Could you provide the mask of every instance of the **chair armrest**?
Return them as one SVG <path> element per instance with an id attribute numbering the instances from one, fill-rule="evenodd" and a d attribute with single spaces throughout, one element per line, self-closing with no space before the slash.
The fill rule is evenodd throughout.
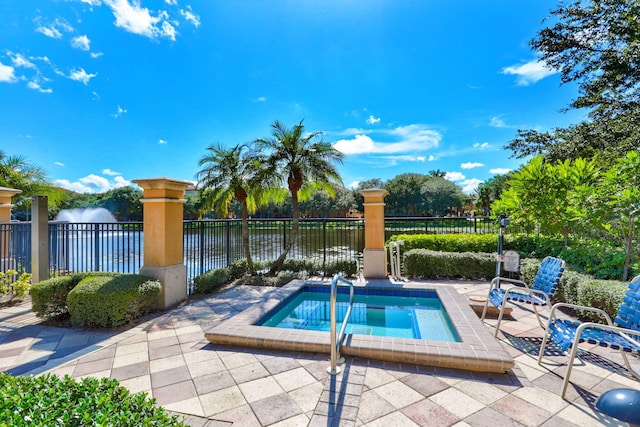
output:
<path id="1" fill-rule="evenodd" d="M 525 282 L 520 280 L 509 278 L 499 276 L 492 278 L 491 284 L 491 288 L 497 287 L 493 285 L 496 283 L 505 282 L 507 282 L 513 284 L 519 287 L 522 287 L 529 288 L 528 284 Z"/>
<path id="2" fill-rule="evenodd" d="M 514 286 L 515 287 L 508 288 L 505 293 L 504 297 L 506 299 L 511 291 L 515 291 L 512 293 L 527 293 L 535 295 L 540 295 L 544 301 L 548 303 L 549 299 L 547 295 L 547 294 L 542 291 L 535 289 L 531 289 L 527 287 L 525 288 Z"/>
<path id="3" fill-rule="evenodd" d="M 554 316 L 555 311 L 559 308 L 565 307 L 566 308 L 570 308 L 574 310 L 580 310 L 598 313 L 604 316 L 607 322 L 607 326 L 613 326 L 613 323 L 609 315 L 603 310 L 598 308 L 567 303 L 557 303 L 552 306 L 551 311 L 549 317 L 549 322 L 551 322 Z M 591 323 L 595 325 L 599 325 L 603 326 L 603 324 L 592 322 L 586 322 Z"/>

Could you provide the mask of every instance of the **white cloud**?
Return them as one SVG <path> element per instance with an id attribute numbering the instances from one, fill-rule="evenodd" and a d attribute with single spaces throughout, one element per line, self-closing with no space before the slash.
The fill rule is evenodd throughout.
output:
<path id="1" fill-rule="evenodd" d="M 467 162 L 461 164 L 460 167 L 464 169 L 471 169 L 484 166 L 484 164 L 477 162 Z"/>
<path id="2" fill-rule="evenodd" d="M 438 146 L 442 136 L 436 131 L 429 129 L 424 125 L 418 124 L 412 124 L 414 125 L 402 126 L 393 129 L 370 131 L 361 130 L 361 133 L 356 133 L 360 130 L 355 129 L 348 129 L 343 133 L 355 135 L 353 139 L 346 139 L 340 140 L 332 146 L 345 154 L 386 154 L 407 153 L 427 150 Z M 372 133 L 381 134 L 389 138 L 397 140 L 392 142 L 378 142 L 373 140 L 370 136 L 364 133 Z"/>
<path id="3" fill-rule="evenodd" d="M 461 187 L 464 194 L 470 194 L 474 192 L 483 181 L 479 179 L 475 178 L 471 178 L 458 183 Z"/>
<path id="4" fill-rule="evenodd" d="M 80 36 L 74 37 L 71 41 L 71 45 L 72 47 L 86 51 L 90 51 L 90 40 L 86 35 L 82 35 Z"/>
<path id="5" fill-rule="evenodd" d="M 347 185 L 347 188 L 351 189 L 355 189 L 359 187 L 360 181 L 353 181 Z"/>
<path id="6" fill-rule="evenodd" d="M 58 166 L 63 167 L 65 166 L 63 163 L 59 162 L 58 163 L 57 161 L 53 163 Z"/>
<path id="7" fill-rule="evenodd" d="M 20 54 L 7 51 L 8 54 L 11 58 L 13 66 L 18 68 L 22 67 L 23 68 L 29 68 L 33 69 L 37 68 L 35 64 L 29 61 L 27 58 Z"/>
<path id="8" fill-rule="evenodd" d="M 162 26 L 162 32 L 165 36 L 174 41 L 176 40 L 176 33 L 177 33 L 174 26 L 173 26 L 168 22 L 167 21 L 163 21 Z"/>
<path id="9" fill-rule="evenodd" d="M 177 5 L 177 0 L 165 0 L 165 3 L 171 5 Z"/>
<path id="10" fill-rule="evenodd" d="M 373 125 L 371 124 L 376 124 L 380 122 L 381 120 L 381 118 L 376 118 L 372 115 L 370 115 L 366 120 L 367 123 Z"/>
<path id="11" fill-rule="evenodd" d="M 192 23 L 195 27 L 199 27 L 200 25 L 200 18 L 199 16 L 194 14 L 191 8 L 191 6 L 187 6 L 186 10 L 182 9 L 180 10 L 180 14 L 188 21 Z"/>
<path id="12" fill-rule="evenodd" d="M 444 178 L 450 181 L 460 181 L 465 179 L 466 177 L 462 173 L 458 172 L 446 172 Z"/>
<path id="13" fill-rule="evenodd" d="M 523 64 L 506 67 L 502 70 L 502 74 L 513 75 L 517 75 L 517 85 L 522 86 L 527 86 L 537 82 L 538 81 L 554 74 L 558 73 L 558 71 L 547 67 L 543 61 L 533 60 Z"/>
<path id="14" fill-rule="evenodd" d="M 80 0 L 80 2 L 85 3 L 91 6 L 99 6 L 101 5 L 101 1 L 99 0 Z"/>
<path id="15" fill-rule="evenodd" d="M 175 40 L 175 29 L 170 23 L 162 20 L 168 18 L 168 13 L 162 10 L 157 16 L 153 16 L 149 9 L 141 6 L 139 0 L 132 0 L 132 4 L 127 0 L 104 0 L 104 3 L 111 8 L 116 20 L 114 25 L 129 32 L 151 38 L 155 38 L 160 36 L 164 36 Z"/>
<path id="16" fill-rule="evenodd" d="M 482 150 L 486 149 L 490 147 L 490 144 L 486 142 L 482 143 L 474 143 L 473 146 L 474 148 Z"/>
<path id="17" fill-rule="evenodd" d="M 491 118 L 489 125 L 492 127 L 500 128 L 504 128 L 508 127 L 504 121 L 498 116 L 495 116 Z"/>
<path id="18" fill-rule="evenodd" d="M 36 90 L 42 93 L 51 93 L 54 91 L 50 88 L 43 88 L 36 80 L 28 82 L 27 86 L 31 89 Z"/>
<path id="19" fill-rule="evenodd" d="M 127 186 L 132 183 L 121 176 L 117 176 L 111 181 L 104 177 L 93 174 L 87 176 L 82 178 L 75 182 L 71 182 L 63 179 L 54 181 L 55 184 L 63 188 L 80 193 L 102 193 L 112 189 Z"/>
<path id="20" fill-rule="evenodd" d="M 106 168 L 108 169 L 103 169 L 102 174 L 112 176 L 117 176 L 122 174 L 120 172 L 112 171 L 113 170 Z"/>
<path id="21" fill-rule="evenodd" d="M 119 105 L 118 105 L 116 113 L 113 114 L 113 117 L 116 118 L 120 117 L 123 114 L 127 113 L 127 110 L 123 108 Z"/>
<path id="22" fill-rule="evenodd" d="M 14 72 L 15 71 L 14 67 L 7 65 L 5 65 L 0 62 L 0 82 L 2 82 L 13 83 L 17 81 L 17 79 Z"/>
<path id="23" fill-rule="evenodd" d="M 36 28 L 36 31 L 41 33 L 48 37 L 53 38 L 60 38 L 62 37 L 62 33 L 57 29 L 54 26 L 46 27 L 41 26 Z"/>
<path id="24" fill-rule="evenodd" d="M 493 168 L 489 170 L 489 173 L 494 174 L 499 174 L 501 175 L 506 174 L 512 171 L 512 169 L 506 168 Z"/>
<path id="25" fill-rule="evenodd" d="M 102 56 L 104 54 L 101 52 L 91 52 L 90 55 L 92 58 L 98 58 Z"/>
<path id="26" fill-rule="evenodd" d="M 436 157 L 434 155 L 430 155 L 428 159 L 429 162 L 437 160 L 436 159 Z"/>
<path id="27" fill-rule="evenodd" d="M 162 145 L 168 144 L 167 143 L 167 141 L 163 139 L 159 139 L 158 143 Z"/>
<path id="28" fill-rule="evenodd" d="M 78 68 L 80 69 L 73 69 L 68 77 L 73 80 L 82 82 L 84 85 L 88 85 L 90 79 L 96 77 L 98 73 L 94 74 L 90 74 L 86 72 L 83 68 Z"/>
<path id="29" fill-rule="evenodd" d="M 258 97 L 253 100 L 254 103 L 262 103 L 267 101 L 267 98 L 265 97 Z"/>

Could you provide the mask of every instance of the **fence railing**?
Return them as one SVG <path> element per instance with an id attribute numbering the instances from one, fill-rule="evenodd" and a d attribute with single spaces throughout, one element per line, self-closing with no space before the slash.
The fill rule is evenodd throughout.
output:
<path id="1" fill-rule="evenodd" d="M 87 223 L 49 222 L 49 263 L 51 276 L 84 271 L 108 271 L 128 273 L 135 273 L 143 266 L 143 222 Z M 184 221 L 184 258 L 189 283 L 197 276 L 212 269 L 224 267 L 243 256 L 241 221 L 233 219 L 215 220 Z M 323 218 L 319 219 L 301 219 L 296 243 L 289 254 L 290 258 L 311 258 L 323 265 L 330 261 L 351 261 L 355 263 L 364 246 L 364 220 L 345 218 Z M 497 224 L 486 218 L 455 218 L 395 217 L 385 219 L 385 239 L 395 234 L 440 233 L 495 233 Z M 31 272 L 31 225 L 27 222 L 0 223 L 0 268 L 3 272 L 9 269 Z M 274 260 L 284 248 L 291 231 L 291 219 L 251 219 L 249 223 L 251 253 L 256 262 Z"/>

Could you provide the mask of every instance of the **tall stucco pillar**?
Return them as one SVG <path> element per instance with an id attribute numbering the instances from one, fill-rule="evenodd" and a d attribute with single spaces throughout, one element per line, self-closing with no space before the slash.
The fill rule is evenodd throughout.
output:
<path id="1" fill-rule="evenodd" d="M 13 189 L 4 187 L 0 187 L 0 223 L 9 223 L 11 220 L 11 210 L 14 205 L 11 203 L 11 199 L 14 195 L 19 194 L 22 190 Z M 0 262 L 0 265 L 14 267 L 10 263 L 6 264 L 7 261 L 10 254 L 10 233 L 2 233 L 2 239 L 0 242 L 0 260 L 5 260 L 5 262 Z"/>
<path id="2" fill-rule="evenodd" d="M 158 279 L 162 285 L 162 291 L 159 303 L 159 308 L 164 309 L 174 306 L 187 297 L 186 283 L 186 267 L 183 262 L 183 210 L 185 189 L 192 183 L 163 177 L 160 178 L 140 179 L 132 181 L 143 189 L 143 215 L 144 249 L 143 265 L 139 273 Z"/>
<path id="3" fill-rule="evenodd" d="M 363 273 L 366 278 L 387 278 L 387 265 L 386 254 L 384 246 L 385 240 L 384 217 L 384 197 L 389 193 L 385 190 L 381 189 L 368 189 L 360 191 L 364 198 L 365 239 L 365 248 L 363 254 Z"/>
<path id="4" fill-rule="evenodd" d="M 49 243 L 48 220 L 48 200 L 47 196 L 36 196 L 32 197 L 31 212 L 31 265 L 32 283 L 37 283 L 41 281 L 49 279 Z"/>

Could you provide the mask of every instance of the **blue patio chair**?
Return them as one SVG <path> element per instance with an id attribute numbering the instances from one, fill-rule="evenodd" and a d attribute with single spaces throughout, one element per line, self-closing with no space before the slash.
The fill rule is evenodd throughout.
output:
<path id="1" fill-rule="evenodd" d="M 639 380 L 640 374 L 632 369 L 626 353 L 640 353 L 640 277 L 638 274 L 630 283 L 614 322 L 612 322 L 610 316 L 602 310 L 592 307 L 587 307 L 564 303 L 555 304 L 551 310 L 543 341 L 539 353 L 538 364 L 541 364 L 547 342 L 550 338 L 564 353 L 571 347 L 571 352 L 569 356 L 567 372 L 564 379 L 561 393 L 562 399 L 565 396 L 574 360 L 577 354 L 578 344 L 585 341 L 591 344 L 596 344 L 620 351 L 628 371 Z M 556 318 L 557 309 L 564 307 L 600 313 L 606 320 L 606 324 L 591 322 L 578 322 L 566 319 Z"/>
<path id="2" fill-rule="evenodd" d="M 497 336 L 504 313 L 506 307 L 508 302 L 517 302 L 531 304 L 537 317 L 540 326 L 544 329 L 546 325 L 541 319 L 537 307 L 540 306 L 550 306 L 551 299 L 556 290 L 565 268 L 565 263 L 562 259 L 551 257 L 545 257 L 541 263 L 533 280 L 530 286 L 524 281 L 497 276 L 492 280 L 481 318 L 483 322 L 487 312 L 489 302 L 500 310 L 495 332 L 495 336 Z M 514 285 L 506 288 L 501 287 L 502 282 Z"/>

